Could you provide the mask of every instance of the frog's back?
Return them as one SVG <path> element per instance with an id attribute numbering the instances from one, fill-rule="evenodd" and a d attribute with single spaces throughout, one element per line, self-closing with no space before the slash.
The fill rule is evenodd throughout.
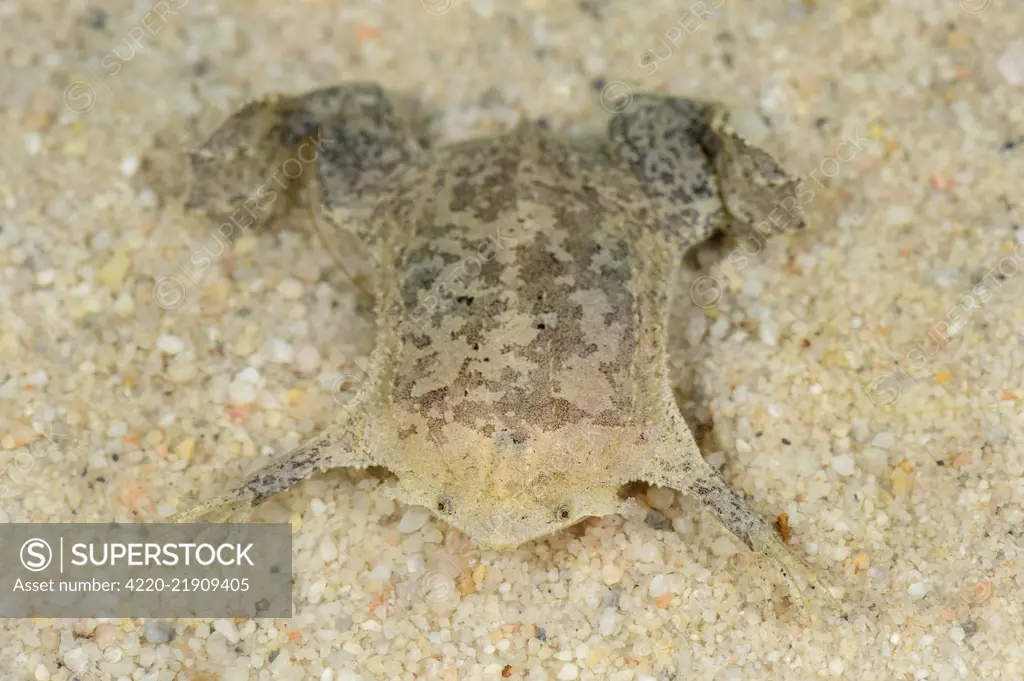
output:
<path id="1" fill-rule="evenodd" d="M 414 211 L 400 201 L 393 208 L 415 224 L 399 227 L 413 230 L 399 263 L 396 296 L 400 310 L 390 321 L 403 342 L 387 387 L 391 405 L 408 425 L 408 431 L 442 445 L 450 439 L 452 425 L 471 429 L 501 450 L 530 446 L 537 433 L 627 424 L 632 410 L 631 379 L 637 338 L 630 236 L 643 218 L 643 204 L 632 178 L 616 167 L 605 167 L 599 152 L 581 149 L 548 137 L 531 125 L 523 125 L 506 136 L 462 143 L 439 151 Z"/>

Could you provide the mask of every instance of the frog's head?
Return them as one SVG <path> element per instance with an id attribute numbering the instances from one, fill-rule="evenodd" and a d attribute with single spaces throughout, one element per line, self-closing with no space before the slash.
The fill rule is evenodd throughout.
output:
<path id="1" fill-rule="evenodd" d="M 426 490 L 413 488 L 399 481 L 394 493 L 399 500 L 426 506 L 439 518 L 467 535 L 482 547 L 494 550 L 511 550 L 532 540 L 557 533 L 588 517 L 632 512 L 634 505 L 633 500 L 620 500 L 615 487 L 605 487 L 560 494 L 545 494 L 542 489 L 531 490 L 521 487 L 514 491 L 508 490 L 497 491 L 483 487 L 474 489 L 456 485 L 439 484 Z"/>
<path id="2" fill-rule="evenodd" d="M 444 466 L 427 468 L 431 474 L 423 475 L 410 472 L 399 476 L 391 491 L 393 497 L 405 503 L 426 506 L 436 516 L 467 535 L 483 547 L 496 550 L 511 550 L 531 540 L 556 533 L 588 517 L 632 513 L 637 508 L 633 499 L 620 499 L 617 485 L 602 483 L 582 467 L 556 465 L 563 458 L 546 447 L 526 447 L 516 450 L 477 442 L 478 450 L 446 457 Z"/>

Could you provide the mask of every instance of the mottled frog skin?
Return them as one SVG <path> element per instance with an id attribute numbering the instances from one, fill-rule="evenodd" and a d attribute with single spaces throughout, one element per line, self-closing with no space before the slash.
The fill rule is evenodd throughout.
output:
<path id="1" fill-rule="evenodd" d="M 354 83 L 293 96 L 273 96 L 242 107 L 190 155 L 192 174 L 186 207 L 223 222 L 241 211 L 259 224 L 279 213 L 283 199 L 267 180 L 297 158 L 305 169 L 298 180 L 312 195 L 316 219 L 327 236 L 353 234 L 371 255 L 378 332 L 370 379 L 333 425 L 226 495 L 175 517 L 190 522 L 222 507 L 252 507 L 318 472 L 338 467 L 383 467 L 395 477 L 389 491 L 401 502 L 423 505 L 483 546 L 505 550 L 572 525 L 586 517 L 629 512 L 633 500 L 619 498 L 623 485 L 637 480 L 693 495 L 747 546 L 774 559 L 788 577 L 796 570 L 820 586 L 764 519 L 747 505 L 704 460 L 674 401 L 668 378 L 666 333 L 676 273 L 687 249 L 722 230 L 737 236 L 752 229 L 765 236 L 780 229 L 768 214 L 784 208 L 783 230 L 804 227 L 796 197 L 797 179 L 730 129 L 728 112 L 716 103 L 665 96 L 635 96 L 626 110 L 613 116 L 604 138 L 567 139 L 529 121 L 502 135 L 429 148 L 418 143 L 385 92 L 374 84 Z"/>

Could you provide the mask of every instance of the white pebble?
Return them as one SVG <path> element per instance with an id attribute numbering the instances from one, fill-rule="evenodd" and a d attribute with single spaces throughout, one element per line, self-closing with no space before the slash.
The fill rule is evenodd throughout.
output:
<path id="1" fill-rule="evenodd" d="M 470 0 L 469 4 L 472 10 L 479 16 L 484 19 L 488 19 L 492 17 L 494 13 L 494 4 L 493 0 Z"/>
<path id="2" fill-rule="evenodd" d="M 854 419 L 851 424 L 851 431 L 855 439 L 859 442 L 865 442 L 869 432 L 867 419 Z"/>
<path id="3" fill-rule="evenodd" d="M 806 499 L 810 501 L 813 500 L 826 498 L 832 492 L 832 486 L 829 482 L 816 479 L 809 481 L 807 486 Z"/>
<path id="4" fill-rule="evenodd" d="M 303 287 L 301 282 L 293 278 L 286 278 L 280 282 L 277 288 L 279 294 L 286 299 L 291 300 L 297 299 L 302 295 Z"/>
<path id="5" fill-rule="evenodd" d="M 668 587 L 664 574 L 657 574 L 652 579 L 649 585 L 648 590 L 649 595 L 653 598 L 658 598 L 668 591 Z"/>
<path id="6" fill-rule="evenodd" d="M 113 310 L 121 317 L 126 318 L 132 316 L 134 313 L 134 302 L 130 294 L 123 290 L 115 302 Z"/>
<path id="7" fill-rule="evenodd" d="M 99 624 L 94 632 L 92 639 L 100 648 L 105 650 L 113 647 L 119 643 L 121 639 L 121 629 L 117 626 L 109 623 Z"/>
<path id="8" fill-rule="evenodd" d="M 146 641 L 152 644 L 158 644 L 165 643 L 171 640 L 175 632 L 172 626 L 166 622 L 158 620 L 150 620 L 144 626 L 144 633 Z"/>
<path id="9" fill-rule="evenodd" d="M 1024 85 L 1024 40 L 1015 40 L 1003 53 L 998 60 L 996 66 L 1000 73 L 1006 81 L 1014 85 L 1019 86 Z"/>
<path id="10" fill-rule="evenodd" d="M 140 190 L 136 201 L 140 207 L 149 208 L 157 207 L 157 198 L 155 192 L 147 187 Z"/>
<path id="11" fill-rule="evenodd" d="M 157 339 L 157 346 L 160 351 L 168 355 L 176 355 L 185 349 L 185 342 L 179 337 L 169 334 L 161 334 Z"/>
<path id="12" fill-rule="evenodd" d="M 372 569 L 368 576 L 370 580 L 378 582 L 388 582 L 392 573 L 392 567 L 387 564 L 379 564 Z"/>
<path id="13" fill-rule="evenodd" d="M 875 435 L 871 443 L 874 446 L 886 450 L 890 449 L 894 443 L 894 435 L 889 431 L 881 431 Z"/>
<path id="14" fill-rule="evenodd" d="M 889 206 L 885 214 L 887 224 L 891 227 L 897 227 L 911 222 L 915 216 L 915 209 L 909 205 L 901 204 Z"/>
<path id="15" fill-rule="evenodd" d="M 246 382 L 255 385 L 259 385 L 261 381 L 261 377 L 257 369 L 252 367 L 248 367 L 235 376 L 235 381 Z"/>
<path id="16" fill-rule="evenodd" d="M 730 326 L 729 315 L 723 315 L 718 317 L 712 325 L 709 332 L 711 338 L 715 340 L 720 340 L 724 337 Z"/>
<path id="17" fill-rule="evenodd" d="M 839 474 L 845 476 L 849 476 L 853 474 L 855 470 L 854 460 L 848 455 L 842 454 L 832 458 L 831 467 Z"/>
<path id="18" fill-rule="evenodd" d="M 81 647 L 77 647 L 71 649 L 64 653 L 63 658 L 63 662 L 66 667 L 73 672 L 80 672 L 85 671 L 89 663 L 89 657 L 85 650 Z"/>
<path id="19" fill-rule="evenodd" d="M 838 677 L 842 675 L 844 667 L 842 661 L 838 659 L 832 659 L 829 664 L 829 671 L 832 676 Z"/>
<path id="20" fill-rule="evenodd" d="M 954 641 L 959 642 L 963 641 L 965 637 L 965 632 L 963 628 L 959 626 L 950 627 L 949 634 Z"/>
<path id="21" fill-rule="evenodd" d="M 623 570 L 618 566 L 611 563 L 607 563 L 602 567 L 601 574 L 602 581 L 607 585 L 611 585 L 619 582 L 623 574 Z"/>
<path id="22" fill-rule="evenodd" d="M 768 21 L 761 21 L 757 22 L 752 22 L 747 28 L 748 33 L 754 38 L 760 40 L 766 40 L 770 39 L 775 35 L 776 29 L 774 22 Z"/>
<path id="23" fill-rule="evenodd" d="M 250 404 L 256 400 L 256 390 L 253 384 L 247 381 L 235 380 L 229 385 L 229 398 L 232 403 L 238 405 Z"/>
<path id="24" fill-rule="evenodd" d="M 326 536 L 321 542 L 320 547 L 320 552 L 321 556 L 325 562 L 330 562 L 335 560 L 339 556 L 336 544 L 330 536 Z"/>
<path id="25" fill-rule="evenodd" d="M 578 678 L 579 670 L 575 664 L 569 663 L 562 667 L 557 676 L 560 681 L 573 681 Z"/>
<path id="26" fill-rule="evenodd" d="M 730 122 L 735 130 L 742 135 L 750 144 L 759 144 L 764 141 L 771 132 L 767 125 L 755 109 L 739 106 L 730 117 Z"/>
<path id="27" fill-rule="evenodd" d="M 30 132 L 23 135 L 23 147 L 28 155 L 33 156 L 37 154 L 41 150 L 42 144 L 42 136 L 37 132 Z"/>
<path id="28" fill-rule="evenodd" d="M 295 352 L 291 344 L 281 339 L 275 338 L 270 338 L 264 344 L 261 354 L 273 363 L 284 365 L 291 364 L 295 358 Z"/>
<path id="29" fill-rule="evenodd" d="M 921 581 L 918 581 L 911 584 L 908 588 L 908 594 L 914 598 L 921 598 L 927 593 L 928 587 L 926 583 Z"/>
<path id="30" fill-rule="evenodd" d="M 646 542 L 641 547 L 636 558 L 642 562 L 653 563 L 661 562 L 661 557 L 657 545 L 651 542 Z"/>
<path id="31" fill-rule="evenodd" d="M 213 629 L 222 634 L 229 643 L 233 645 L 240 640 L 239 633 L 236 626 L 231 620 L 225 619 L 218 619 L 213 622 Z"/>
<path id="32" fill-rule="evenodd" d="M 718 556 L 725 557 L 735 554 L 737 549 L 733 541 L 727 537 L 721 536 L 714 540 L 711 546 L 711 549 L 714 554 Z"/>
<path id="33" fill-rule="evenodd" d="M 307 596 L 309 602 L 314 603 L 319 602 L 326 588 L 326 579 L 319 579 L 310 586 Z"/>
<path id="34" fill-rule="evenodd" d="M 697 346 L 707 331 L 707 317 L 703 314 L 693 315 L 687 324 L 684 335 L 690 346 Z"/>
<path id="35" fill-rule="evenodd" d="M 34 671 L 34 679 L 37 681 L 49 681 L 50 677 L 50 673 L 44 664 L 40 663 L 36 667 Z"/>
<path id="36" fill-rule="evenodd" d="M 296 355 L 296 365 L 298 370 L 303 373 L 311 373 L 316 370 L 320 363 L 321 359 L 319 353 L 315 347 L 307 345 L 300 349 Z"/>
<path id="37" fill-rule="evenodd" d="M 412 574 L 416 574 L 425 570 L 426 565 L 424 556 L 418 553 L 412 555 L 407 558 L 406 565 L 407 571 Z"/>
<path id="38" fill-rule="evenodd" d="M 51 269 L 45 269 L 37 272 L 36 275 L 36 284 L 40 287 L 45 287 L 52 284 L 55 278 L 55 272 Z"/>
<path id="39" fill-rule="evenodd" d="M 612 636 L 618 632 L 623 618 L 615 608 L 606 608 L 601 615 L 599 622 L 599 627 L 601 635 L 606 636 Z"/>
<path id="40" fill-rule="evenodd" d="M 310 509 L 314 516 L 320 516 L 326 511 L 327 507 L 325 503 L 319 498 L 313 498 L 310 503 Z"/>
<path id="41" fill-rule="evenodd" d="M 45 385 L 48 381 L 48 375 L 45 370 L 40 369 L 25 377 L 22 381 L 22 383 L 27 386 L 40 387 Z"/>
<path id="42" fill-rule="evenodd" d="M 674 491 L 668 488 L 660 487 L 651 487 L 647 493 L 647 500 L 651 507 L 660 511 L 665 511 L 671 507 L 675 497 Z"/>
<path id="43" fill-rule="evenodd" d="M 419 506 L 411 506 L 403 515 L 398 525 L 398 532 L 405 534 L 409 534 L 418 530 L 424 526 L 429 516 L 429 512 L 425 507 Z"/>
<path id="44" fill-rule="evenodd" d="M 140 159 L 136 156 L 125 156 L 120 163 L 120 172 L 126 177 L 132 177 L 136 173 L 140 166 Z"/>

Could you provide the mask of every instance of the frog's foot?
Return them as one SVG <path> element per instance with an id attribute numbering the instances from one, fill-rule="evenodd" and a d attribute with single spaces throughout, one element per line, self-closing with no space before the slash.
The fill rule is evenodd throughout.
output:
<path id="1" fill-rule="evenodd" d="M 653 94 L 636 94 L 627 109 L 610 119 L 608 133 L 611 154 L 627 165 L 658 208 L 665 229 L 674 233 L 684 250 L 721 230 L 744 237 L 755 229 L 764 236 L 804 226 L 801 204 L 797 197 L 799 179 L 785 171 L 770 153 L 751 144 L 733 130 L 726 107 L 716 102 Z"/>
<path id="2" fill-rule="evenodd" d="M 222 222 L 221 229 L 228 238 L 281 214 L 296 197 L 296 189 L 314 177 L 317 184 L 315 200 L 317 210 L 366 212 L 386 186 L 384 179 L 421 149 L 406 125 L 406 119 L 396 113 L 388 96 L 377 84 L 353 83 L 317 90 L 296 96 L 272 95 L 253 101 L 236 111 L 188 156 L 191 173 L 184 208 Z"/>
<path id="3" fill-rule="evenodd" d="M 792 553 L 768 522 L 758 513 L 747 505 L 739 495 L 728 487 L 722 478 L 710 465 L 704 462 L 705 470 L 695 471 L 693 477 L 683 484 L 682 490 L 696 499 L 749 548 L 757 553 L 780 573 L 786 582 L 792 599 L 803 611 L 811 604 L 805 589 L 812 591 L 838 610 L 840 606 L 831 594 L 827 584 L 808 564 Z"/>
<path id="4" fill-rule="evenodd" d="M 285 211 L 293 194 L 292 177 L 284 176 L 281 170 L 291 151 L 285 147 L 282 127 L 289 117 L 290 99 L 277 95 L 272 95 L 249 103 L 234 113 L 200 145 L 188 154 L 189 170 L 188 186 L 184 207 L 187 212 L 204 215 L 211 220 L 221 223 L 220 230 L 223 236 L 232 240 L 249 228 L 258 227 Z"/>
<path id="5" fill-rule="evenodd" d="M 287 454 L 284 458 L 263 468 L 250 476 L 246 482 L 229 493 L 172 516 L 168 522 L 194 522 L 212 515 L 222 516 L 226 513 L 242 512 L 245 516 L 253 508 L 319 472 L 341 467 L 364 468 L 371 466 L 387 467 L 389 462 L 372 455 L 361 435 L 365 431 L 360 418 L 342 419 Z"/>
<path id="6" fill-rule="evenodd" d="M 247 519 L 251 511 L 252 506 L 249 500 L 244 496 L 239 495 L 235 492 L 200 504 L 188 510 L 173 515 L 166 521 L 176 523 L 192 523 L 207 519 L 229 519 L 239 518 L 243 520 Z"/>
<path id="7" fill-rule="evenodd" d="M 688 101 L 685 105 L 676 104 L 683 111 L 700 111 L 707 126 L 701 128 L 701 145 L 714 163 L 720 192 L 731 220 L 726 229 L 737 236 L 754 230 L 763 237 L 803 229 L 806 225 L 800 195 L 805 194 L 800 189 L 802 178 L 788 172 L 772 154 L 750 143 L 732 128 L 729 111 L 721 104 L 711 103 L 700 107 Z"/>
<path id="8" fill-rule="evenodd" d="M 764 531 L 769 534 L 759 536 L 756 549 L 778 569 L 786 581 L 793 601 L 804 611 L 810 606 L 810 600 L 797 578 L 803 581 L 809 589 L 822 598 L 835 610 L 841 610 L 841 605 L 832 595 L 829 586 L 812 567 L 792 552 L 767 524 L 762 520 L 764 527 L 759 529 L 759 534 Z"/>
<path id="9" fill-rule="evenodd" d="M 250 477 L 245 483 L 229 493 L 199 505 L 172 517 L 169 522 L 194 522 L 215 514 L 222 517 L 235 511 L 247 511 L 320 471 L 329 468 L 330 455 L 316 446 L 319 441 L 315 441 L 292 452 L 281 461 L 269 465 Z"/>
<path id="10" fill-rule="evenodd" d="M 677 439 L 677 450 L 658 457 L 641 479 L 649 483 L 678 490 L 695 498 L 749 548 L 770 561 L 785 579 L 795 603 L 803 610 L 808 606 L 809 600 L 798 578 L 810 589 L 838 610 L 840 605 L 831 594 L 828 586 L 811 567 L 792 553 L 769 523 L 730 488 L 714 468 L 704 460 L 688 430 Z"/>

